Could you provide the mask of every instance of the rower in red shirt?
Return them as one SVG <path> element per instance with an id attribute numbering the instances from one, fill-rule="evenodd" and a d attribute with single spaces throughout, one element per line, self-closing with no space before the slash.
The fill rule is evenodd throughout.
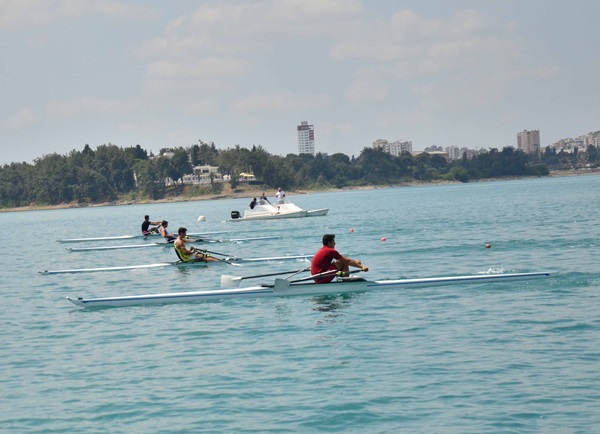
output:
<path id="1" fill-rule="evenodd" d="M 329 283 L 334 279 L 337 271 L 349 272 L 349 265 L 358 268 L 367 273 L 368 267 L 362 265 L 361 261 L 349 258 L 342 255 L 335 249 L 335 234 L 324 234 L 322 241 L 323 245 L 314 256 L 311 265 L 311 274 L 314 275 L 331 271 L 331 275 L 326 276 L 314 279 L 316 283 Z"/>

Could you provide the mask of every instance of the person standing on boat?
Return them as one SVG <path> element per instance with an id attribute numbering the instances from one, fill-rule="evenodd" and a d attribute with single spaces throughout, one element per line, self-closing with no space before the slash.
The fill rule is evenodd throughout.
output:
<path id="1" fill-rule="evenodd" d="M 249 205 L 250 209 L 254 209 L 254 208 L 257 204 L 258 203 L 256 198 L 255 196 Z"/>
<path id="2" fill-rule="evenodd" d="M 193 247 L 189 249 L 186 248 L 185 243 L 189 241 L 187 238 L 187 229 L 181 226 L 178 230 L 178 236 L 174 243 L 174 248 L 177 255 L 180 260 L 184 262 L 202 262 L 200 261 L 208 262 L 217 261 L 217 259 L 211 257 L 210 255 L 199 252 Z"/>
<path id="3" fill-rule="evenodd" d="M 265 205 L 267 203 L 271 204 L 267 197 L 266 196 L 264 191 L 262 194 L 262 195 L 259 200 L 259 204 L 261 205 Z"/>
<path id="4" fill-rule="evenodd" d="M 159 231 L 161 235 L 162 235 L 166 242 L 170 243 L 174 241 L 176 238 L 172 233 L 168 232 L 167 228 L 168 224 L 168 221 L 164 220 L 163 220 L 160 225 L 159 227 Z"/>
<path id="5" fill-rule="evenodd" d="M 158 230 L 158 225 L 162 224 L 161 223 L 160 221 L 150 221 L 150 217 L 147 215 L 145 215 L 144 220 L 141 226 L 141 230 L 143 235 L 145 236 L 150 235 L 157 232 Z M 150 228 L 151 225 L 156 226 L 151 229 Z"/>
<path id="6" fill-rule="evenodd" d="M 337 271 L 349 272 L 349 265 L 358 268 L 365 272 L 368 272 L 368 267 L 362 265 L 361 261 L 349 258 L 342 255 L 335 249 L 335 234 L 324 234 L 322 241 L 322 246 L 313 257 L 311 264 L 311 274 L 314 275 L 331 271 L 331 275 L 313 279 L 317 283 L 330 283 L 335 277 Z"/>
<path id="7" fill-rule="evenodd" d="M 275 195 L 278 202 L 278 204 L 284 204 L 285 202 L 285 192 L 281 189 L 283 188 L 279 187 L 277 192 L 276 195 Z"/>

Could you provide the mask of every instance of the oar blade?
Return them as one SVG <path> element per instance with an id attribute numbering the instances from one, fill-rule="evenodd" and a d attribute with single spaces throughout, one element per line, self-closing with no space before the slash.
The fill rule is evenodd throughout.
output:
<path id="1" fill-rule="evenodd" d="M 240 283 L 241 282 L 243 278 L 238 276 L 225 275 L 221 275 L 221 287 L 226 288 L 234 288 L 239 287 Z"/>
<path id="2" fill-rule="evenodd" d="M 277 293 L 281 293 L 286 292 L 289 290 L 291 281 L 284 279 L 276 278 L 274 282 L 274 291 Z"/>

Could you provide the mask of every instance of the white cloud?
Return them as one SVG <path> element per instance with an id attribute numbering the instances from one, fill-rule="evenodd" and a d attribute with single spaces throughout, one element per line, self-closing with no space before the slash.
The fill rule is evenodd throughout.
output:
<path id="1" fill-rule="evenodd" d="M 16 130 L 23 129 L 30 126 L 34 124 L 38 121 L 38 117 L 32 109 L 27 107 L 28 108 L 21 108 L 13 115 L 1 124 L 2 129 L 7 130 Z"/>
<path id="2" fill-rule="evenodd" d="M 192 97 L 198 92 L 202 92 L 203 96 L 207 91 L 217 92 L 226 90 L 233 78 L 245 74 L 249 68 L 249 64 L 245 60 L 234 58 L 223 58 L 211 57 L 209 58 L 185 60 L 160 59 L 153 62 L 148 65 L 143 85 L 146 91 L 152 94 L 162 94 L 175 93 L 182 94 Z"/>
<path id="3" fill-rule="evenodd" d="M 237 99 L 233 104 L 233 108 L 235 112 L 250 113 L 265 111 L 272 111 L 276 112 L 287 111 L 299 111 L 308 109 L 315 110 L 331 106 L 333 102 L 331 97 L 326 95 L 314 95 L 294 94 L 285 92 L 280 93 L 256 94 Z"/>
<path id="4" fill-rule="evenodd" d="M 205 115 L 210 114 L 216 112 L 219 108 L 219 101 L 215 98 L 210 97 L 202 100 L 194 100 L 186 109 L 187 112 L 193 115 Z"/>
<path id="5" fill-rule="evenodd" d="M 68 118 L 91 114 L 108 114 L 121 115 L 130 113 L 142 108 L 140 104 L 133 100 L 115 100 L 85 97 L 80 97 L 67 100 L 52 101 L 47 104 L 46 109 L 46 114 L 50 117 Z"/>
<path id="6" fill-rule="evenodd" d="M 354 73 L 352 82 L 344 94 L 347 101 L 355 103 L 361 103 L 380 102 L 385 100 L 390 95 L 390 86 L 384 81 L 384 77 L 379 73 L 375 71 L 358 71 Z"/>
<path id="7" fill-rule="evenodd" d="M 248 67 L 247 63 L 240 59 L 232 58 L 216 58 L 214 57 L 195 60 L 190 60 L 186 61 L 180 60 L 161 60 L 151 63 L 147 69 L 147 75 L 148 79 L 160 79 L 171 80 L 175 79 L 198 80 L 219 77 L 228 77 L 240 75 L 246 72 Z"/>
<path id="8" fill-rule="evenodd" d="M 94 15 L 122 19 L 145 19 L 155 16 L 155 12 L 151 8 L 131 6 L 124 2 L 105 0 L 96 0 L 92 1 L 84 0 L 1 0 L 0 5 L 0 29 L 12 29 L 27 26 L 37 26 L 46 24 L 63 17 L 72 18 L 78 18 L 85 15 Z"/>

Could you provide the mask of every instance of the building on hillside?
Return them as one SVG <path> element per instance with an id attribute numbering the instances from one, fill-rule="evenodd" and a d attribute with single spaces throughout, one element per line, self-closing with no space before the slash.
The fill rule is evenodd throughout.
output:
<path id="1" fill-rule="evenodd" d="M 597 132 L 592 132 L 587 134 L 584 138 L 584 143 L 586 147 L 590 145 L 592 145 L 596 147 L 600 146 L 600 131 L 595 131 Z"/>
<path id="2" fill-rule="evenodd" d="M 379 139 L 372 142 L 372 147 L 375 149 L 381 149 L 385 152 L 395 156 L 399 156 L 403 152 L 412 152 L 412 142 L 399 140 L 391 143 L 384 139 Z"/>
<path id="3" fill-rule="evenodd" d="M 450 146 L 445 149 L 445 151 L 448 155 L 448 160 L 450 161 L 459 160 L 466 156 L 467 159 L 471 159 L 480 154 L 482 150 L 471 149 L 464 147 Z"/>
<path id="4" fill-rule="evenodd" d="M 540 149 L 540 135 L 539 130 L 524 130 L 521 132 L 517 133 L 517 148 L 528 154 L 531 153 L 537 153 Z"/>
<path id="5" fill-rule="evenodd" d="M 193 173 L 191 174 L 184 175 L 182 179 L 184 184 L 203 184 L 211 182 L 211 177 L 214 182 L 222 182 L 223 176 L 219 172 L 218 166 L 202 165 L 193 167 Z"/>
<path id="6" fill-rule="evenodd" d="M 307 121 L 301 121 L 301 124 L 297 126 L 298 152 L 300 154 L 309 154 L 314 155 L 315 153 L 314 125 L 309 125 Z"/>
<path id="7" fill-rule="evenodd" d="M 450 161 L 462 159 L 463 154 L 458 146 L 450 146 L 446 148 L 446 150 L 448 154 L 448 158 Z"/>

